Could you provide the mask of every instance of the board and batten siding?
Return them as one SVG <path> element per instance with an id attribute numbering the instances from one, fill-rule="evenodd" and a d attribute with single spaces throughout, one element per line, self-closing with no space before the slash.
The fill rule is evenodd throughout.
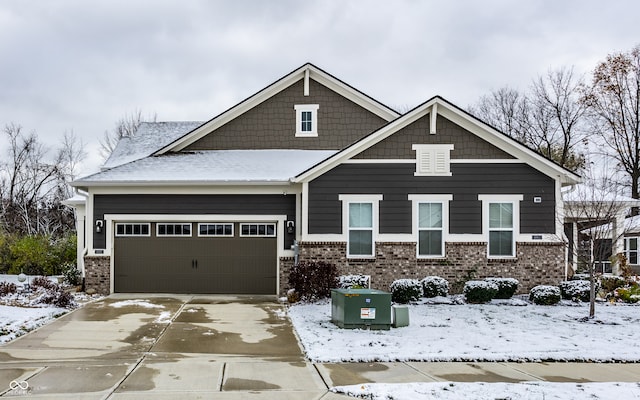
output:
<path id="1" fill-rule="evenodd" d="M 436 177 L 414 176 L 415 164 L 343 164 L 310 182 L 308 208 L 310 234 L 342 234 L 342 207 L 338 194 L 383 194 L 383 199 L 379 205 L 379 233 L 412 233 L 412 203 L 408 199 L 407 194 L 452 194 L 454 199 L 450 203 L 450 234 L 482 234 L 482 202 L 478 200 L 478 194 L 523 194 L 523 200 L 520 204 L 520 231 L 524 233 L 555 233 L 555 181 L 526 164 L 475 163 L 451 165 L 452 177 Z M 534 203 L 533 197 L 541 197 L 541 203 Z"/>
<path id="2" fill-rule="evenodd" d="M 295 220 L 296 211 L 295 204 L 296 195 L 153 195 L 134 194 L 130 195 L 94 195 L 94 220 L 103 219 L 105 214 L 165 214 L 169 215 L 192 214 L 210 215 L 214 214 L 227 215 L 286 215 L 288 220 Z M 103 249 L 106 245 L 106 235 L 104 230 L 101 234 L 94 233 L 93 240 L 94 248 Z M 294 234 L 285 233 L 284 245 L 285 249 L 289 249 L 295 238 Z"/>

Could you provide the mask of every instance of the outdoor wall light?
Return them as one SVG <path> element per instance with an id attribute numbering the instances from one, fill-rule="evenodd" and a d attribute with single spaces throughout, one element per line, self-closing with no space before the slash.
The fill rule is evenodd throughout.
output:
<path id="1" fill-rule="evenodd" d="M 287 233 L 289 234 L 293 234 L 295 231 L 295 225 L 294 221 L 287 221 L 286 224 Z"/>
<path id="2" fill-rule="evenodd" d="M 103 228 L 103 224 L 104 224 L 102 220 L 96 220 L 95 223 L 95 232 L 97 233 L 101 233 Z"/>

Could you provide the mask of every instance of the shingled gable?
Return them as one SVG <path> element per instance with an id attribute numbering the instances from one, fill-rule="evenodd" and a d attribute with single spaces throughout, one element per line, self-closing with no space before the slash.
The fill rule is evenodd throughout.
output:
<path id="1" fill-rule="evenodd" d="M 310 78 L 386 121 L 395 120 L 400 114 L 381 103 L 310 63 L 307 63 L 258 92 L 169 144 L 157 150 L 153 155 L 160 155 L 170 152 L 174 152 L 183 150 L 194 143 L 253 108 L 300 81 L 304 79 L 304 86 L 307 91 Z"/>
<path id="2" fill-rule="evenodd" d="M 563 186 L 576 184 L 581 181 L 580 176 L 550 160 L 471 115 L 439 96 L 434 97 L 346 148 L 295 177 L 292 181 L 296 183 L 309 182 L 340 164 L 349 160 L 394 134 L 421 118 L 429 114 L 437 118 L 431 118 L 430 132 L 425 132 L 425 136 L 431 133 L 436 134 L 436 121 L 438 116 L 444 117 L 476 136 L 554 179 L 559 177 Z"/>

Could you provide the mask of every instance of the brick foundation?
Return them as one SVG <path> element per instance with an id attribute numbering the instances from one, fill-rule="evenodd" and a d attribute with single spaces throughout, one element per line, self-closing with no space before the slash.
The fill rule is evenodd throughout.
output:
<path id="1" fill-rule="evenodd" d="M 540 284 L 557 284 L 564 279 L 564 245 L 560 243 L 517 243 L 517 259 L 487 259 L 487 244 L 483 242 L 463 243 L 445 243 L 446 257 L 435 259 L 416 259 L 416 243 L 394 243 L 376 242 L 376 258 L 360 260 L 346 259 L 346 242 L 300 242 L 299 247 L 299 260 L 331 262 L 336 265 L 340 274 L 359 274 L 370 275 L 372 289 L 388 290 L 390 285 L 394 280 L 404 278 L 420 279 L 430 275 L 440 276 L 448 280 L 451 287 L 451 293 L 460 292 L 465 281 L 474 278 L 497 277 L 507 277 L 516 278 L 520 282 L 519 293 L 528 293 L 531 288 Z M 280 292 L 283 296 L 288 288 L 288 275 L 293 263 L 293 258 L 280 258 Z"/>
<path id="2" fill-rule="evenodd" d="M 84 258 L 85 270 L 85 289 L 94 289 L 98 293 L 104 295 L 110 294 L 110 256 L 87 256 Z"/>

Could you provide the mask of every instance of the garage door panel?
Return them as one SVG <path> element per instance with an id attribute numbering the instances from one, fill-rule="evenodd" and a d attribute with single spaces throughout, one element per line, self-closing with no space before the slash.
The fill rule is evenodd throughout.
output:
<path id="1" fill-rule="evenodd" d="M 277 256 L 276 238 L 248 237 L 193 237 L 116 237 L 114 241 L 114 288 L 116 292 L 220 293 L 227 294 L 276 294 Z"/>

